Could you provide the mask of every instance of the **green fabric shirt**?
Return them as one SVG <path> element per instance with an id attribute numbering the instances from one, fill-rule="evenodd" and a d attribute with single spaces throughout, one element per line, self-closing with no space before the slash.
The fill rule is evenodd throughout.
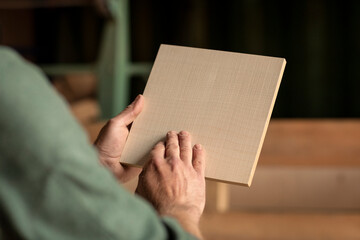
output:
<path id="1" fill-rule="evenodd" d="M 175 219 L 169 218 L 160 218 L 149 204 L 143 200 L 130 194 L 120 186 L 110 172 L 100 166 L 95 149 L 88 141 L 85 133 L 71 115 L 65 102 L 53 89 L 42 72 L 38 68 L 23 60 L 13 51 L 6 47 L 0 47 L 0 239 L 31 239 L 61 240 L 139 239 L 195 239 L 182 229 Z"/>

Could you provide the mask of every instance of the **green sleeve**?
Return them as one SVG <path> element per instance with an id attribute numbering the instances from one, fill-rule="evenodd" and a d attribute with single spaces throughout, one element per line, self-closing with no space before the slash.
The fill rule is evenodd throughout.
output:
<path id="1" fill-rule="evenodd" d="M 0 239 L 13 237 L 17 239 L 87 240 L 114 239 L 194 239 L 191 235 L 185 232 L 175 220 L 170 218 L 160 218 L 149 204 L 137 197 L 130 194 L 119 185 L 109 172 L 98 163 L 96 151 L 88 141 L 84 132 L 71 115 L 66 104 L 52 88 L 40 70 L 20 58 L 15 52 L 5 47 L 0 47 L 0 230 Z"/>

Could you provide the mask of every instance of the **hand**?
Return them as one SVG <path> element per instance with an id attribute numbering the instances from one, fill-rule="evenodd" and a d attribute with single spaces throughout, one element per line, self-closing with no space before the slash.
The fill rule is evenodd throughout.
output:
<path id="1" fill-rule="evenodd" d="M 204 176 L 205 164 L 205 152 L 200 144 L 196 144 L 192 149 L 191 140 L 191 135 L 187 132 L 183 131 L 178 134 L 174 131 L 167 133 L 166 144 L 160 142 L 156 145 L 151 152 L 149 161 L 146 163 L 140 176 L 136 193 L 146 199 L 153 205 L 160 215 L 168 215 L 177 218 L 181 225 L 191 233 L 201 238 L 201 235 L 198 227 L 199 221 L 204 209 L 205 203 L 205 180 Z"/>
<path id="2" fill-rule="evenodd" d="M 135 120 L 135 118 L 139 115 L 143 108 L 144 103 L 144 99 L 142 95 L 139 95 L 126 109 L 116 116 L 108 121 L 106 125 L 102 128 L 94 144 L 98 150 L 99 158 L 100 162 L 110 170 L 119 181 L 123 183 L 128 181 L 134 177 L 138 176 L 142 169 L 133 167 L 122 165 L 119 161 L 125 145 L 129 132 L 128 126 Z"/>

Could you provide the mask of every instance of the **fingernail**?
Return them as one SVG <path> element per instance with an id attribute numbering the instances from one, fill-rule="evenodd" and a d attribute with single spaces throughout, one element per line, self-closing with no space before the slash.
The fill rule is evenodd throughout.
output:
<path id="1" fill-rule="evenodd" d="M 181 136 L 187 136 L 190 134 L 186 131 L 182 131 L 178 134 Z"/>
<path id="2" fill-rule="evenodd" d="M 168 136 L 175 135 L 177 133 L 174 131 L 169 131 L 167 134 Z"/>
<path id="3" fill-rule="evenodd" d="M 141 94 L 137 95 L 137 96 L 133 102 L 134 105 L 140 98 Z"/>
<path id="4" fill-rule="evenodd" d="M 202 148 L 201 144 L 195 144 L 194 148 L 197 150 L 201 150 Z"/>

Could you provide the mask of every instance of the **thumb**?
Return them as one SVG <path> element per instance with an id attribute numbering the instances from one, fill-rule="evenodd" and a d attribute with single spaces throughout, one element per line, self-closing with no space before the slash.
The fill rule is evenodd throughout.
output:
<path id="1" fill-rule="evenodd" d="M 144 102 L 144 98 L 140 93 L 133 102 L 124 109 L 126 110 L 124 110 L 116 116 L 113 118 L 117 121 L 122 125 L 124 125 L 126 126 L 133 122 L 138 115 L 139 115 L 143 108 Z"/>

